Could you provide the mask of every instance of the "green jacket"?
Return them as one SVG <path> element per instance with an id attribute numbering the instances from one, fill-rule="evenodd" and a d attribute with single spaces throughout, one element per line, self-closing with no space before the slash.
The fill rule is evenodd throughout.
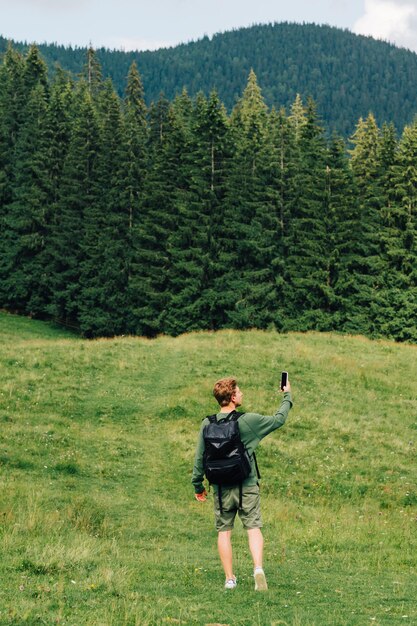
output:
<path id="1" fill-rule="evenodd" d="M 252 467 L 251 472 L 247 479 L 243 482 L 243 486 L 256 485 L 258 480 L 254 461 L 252 455 L 261 440 L 270 433 L 284 425 L 293 403 L 290 392 L 286 392 L 279 408 L 273 416 L 265 416 L 254 413 L 244 413 L 238 420 L 241 439 L 250 454 Z M 201 493 L 204 489 L 203 481 L 204 477 L 203 461 L 204 445 L 203 432 L 204 426 L 208 424 L 209 420 L 205 418 L 202 423 L 199 434 L 196 448 L 194 466 L 192 476 L 192 483 L 196 493 Z M 225 413 L 218 413 L 216 417 L 219 420 L 225 417 Z"/>

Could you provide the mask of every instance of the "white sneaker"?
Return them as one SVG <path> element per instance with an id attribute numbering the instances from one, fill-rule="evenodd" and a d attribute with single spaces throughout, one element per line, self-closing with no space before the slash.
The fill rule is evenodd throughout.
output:
<path id="1" fill-rule="evenodd" d="M 226 580 L 224 587 L 226 589 L 235 589 L 237 585 L 237 580 L 235 576 L 234 576 L 230 579 Z"/>
<path id="2" fill-rule="evenodd" d="M 268 587 L 265 575 L 263 568 L 259 567 L 257 567 L 254 571 L 255 587 L 255 591 L 264 591 L 268 589 Z"/>

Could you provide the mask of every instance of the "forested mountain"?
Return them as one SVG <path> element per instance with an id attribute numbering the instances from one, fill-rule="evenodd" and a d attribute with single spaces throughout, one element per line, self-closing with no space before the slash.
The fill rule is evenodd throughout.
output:
<path id="1" fill-rule="evenodd" d="M 290 107 L 298 92 L 304 100 L 310 96 L 314 99 L 327 130 L 336 130 L 345 137 L 353 131 L 356 120 L 372 111 L 379 125 L 386 121 L 391 122 L 400 130 L 412 120 L 417 111 L 417 54 L 389 44 L 333 27 L 310 24 L 276 23 L 237 29 L 171 48 L 150 52 L 125 52 L 114 50 L 98 49 L 97 55 L 105 77 L 110 77 L 119 95 L 124 94 L 127 73 L 132 61 L 136 61 L 143 81 L 147 105 L 158 99 L 162 91 L 170 101 L 185 88 L 193 98 L 200 90 L 207 96 L 213 88 L 230 112 L 243 91 L 250 68 L 255 71 L 267 105 Z M 40 50 L 49 67 L 54 68 L 57 63 L 74 75 L 79 75 L 85 63 L 86 49 L 41 44 Z M 6 40 L 0 38 L 0 53 L 6 50 Z M 28 45 L 14 44 L 18 50 L 27 51 Z"/>
<path id="2" fill-rule="evenodd" d="M 296 96 L 288 110 L 268 108 L 253 70 L 249 73 L 246 86 L 229 114 L 216 91 L 191 97 L 184 91 L 171 101 L 163 96 L 147 107 L 141 77 L 135 63 L 130 66 L 124 98 L 119 97 L 109 79 L 104 80 L 96 53 L 90 49 L 84 60 L 83 76 L 76 82 L 62 70 L 49 79 L 47 67 L 35 45 L 24 56 L 9 46 L 0 69 L 0 308 L 42 318 L 49 317 L 90 337 L 132 333 L 152 337 L 162 333 L 177 334 L 197 329 L 243 328 L 275 328 L 281 331 L 334 330 L 417 342 L 417 120 L 405 127 L 399 138 L 392 124 L 379 125 L 372 114 L 357 120 L 348 155 L 343 139 L 325 134 L 314 101 Z"/>

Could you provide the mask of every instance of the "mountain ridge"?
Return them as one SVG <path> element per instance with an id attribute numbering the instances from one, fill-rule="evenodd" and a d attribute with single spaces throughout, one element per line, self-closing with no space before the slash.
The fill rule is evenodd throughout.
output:
<path id="1" fill-rule="evenodd" d="M 162 92 L 171 100 L 185 88 L 192 97 L 200 90 L 207 94 L 214 89 L 230 111 L 243 91 L 250 68 L 255 71 L 266 102 L 270 106 L 289 108 L 298 93 L 305 99 L 310 96 L 317 102 L 319 112 L 327 129 L 346 136 L 351 134 L 359 118 L 373 112 L 379 124 L 392 121 L 399 131 L 411 122 L 417 111 L 417 87 L 414 78 L 417 73 L 417 54 L 404 48 L 400 48 L 391 43 L 356 34 L 346 29 L 311 23 L 276 22 L 235 29 L 153 51 L 127 51 L 98 48 L 97 53 L 105 77 L 110 77 L 119 94 L 123 94 L 129 67 L 134 60 L 137 64 L 143 80 L 147 102 L 155 101 Z M 87 48 L 67 47 L 54 44 L 37 44 L 49 67 L 53 68 L 56 64 L 76 75 L 82 71 Z M 0 36 L 0 54 L 7 48 L 7 40 Z M 29 44 L 13 42 L 14 47 L 24 51 Z"/>

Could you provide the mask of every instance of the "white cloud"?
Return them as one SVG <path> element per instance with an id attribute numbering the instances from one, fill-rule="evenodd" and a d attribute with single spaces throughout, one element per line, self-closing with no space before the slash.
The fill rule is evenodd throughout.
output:
<path id="1" fill-rule="evenodd" d="M 376 38 L 386 40 L 401 46 L 415 50 L 417 50 L 417 2 L 413 0 L 365 0 L 365 13 L 354 24 L 353 31 L 358 34 L 369 35 Z"/>

